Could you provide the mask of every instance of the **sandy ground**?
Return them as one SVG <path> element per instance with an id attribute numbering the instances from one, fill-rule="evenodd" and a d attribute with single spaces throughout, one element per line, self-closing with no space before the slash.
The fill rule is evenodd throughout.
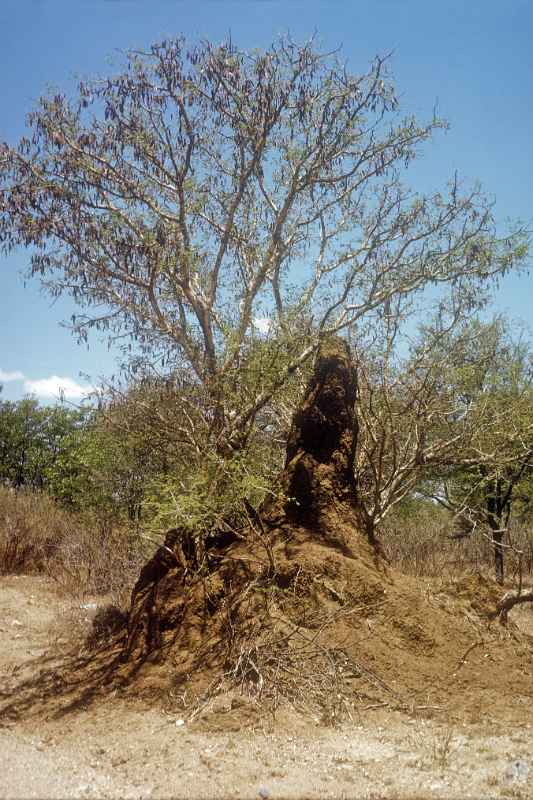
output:
<path id="1" fill-rule="evenodd" d="M 524 697 L 512 698 L 517 710 L 512 725 L 485 714 L 483 726 L 463 724 L 446 716 L 446 709 L 424 711 L 425 718 L 380 708 L 367 710 L 337 729 L 287 715 L 251 727 L 225 725 L 224 732 L 195 728 L 164 707 L 147 707 L 118 696 L 42 720 L 0 718 L 0 751 L 2 755 L 1 798 L 146 798 L 370 798 L 390 800 L 413 798 L 533 798 L 533 719 Z M 55 593 L 53 584 L 42 577 L 0 577 L 0 700 L 12 699 L 22 681 L 27 680 L 57 659 L 74 625 L 87 624 L 92 611 L 67 602 Z"/>

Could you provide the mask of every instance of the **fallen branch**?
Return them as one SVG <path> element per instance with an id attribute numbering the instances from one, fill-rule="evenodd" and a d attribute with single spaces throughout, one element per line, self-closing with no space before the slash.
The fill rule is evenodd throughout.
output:
<path id="1" fill-rule="evenodd" d="M 482 640 L 475 642 L 469 646 L 459 661 L 458 665 L 454 673 L 454 677 L 459 670 L 466 662 L 468 655 L 477 647 L 482 646 L 486 643 Z"/>
<path id="2" fill-rule="evenodd" d="M 533 591 L 529 592 L 516 594 L 506 594 L 497 606 L 497 612 L 501 624 L 506 624 L 507 622 L 509 611 L 516 605 L 529 602 L 533 602 Z"/>

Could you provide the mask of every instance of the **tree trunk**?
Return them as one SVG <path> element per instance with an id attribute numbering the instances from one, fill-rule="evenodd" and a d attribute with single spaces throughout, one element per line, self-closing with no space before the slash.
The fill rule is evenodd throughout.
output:
<path id="1" fill-rule="evenodd" d="M 503 584 L 504 578 L 504 554 L 502 545 L 504 532 L 502 529 L 502 516 L 503 514 L 501 484 L 499 480 L 495 480 L 493 489 L 487 495 L 487 502 L 488 520 L 492 538 L 494 549 L 495 576 L 498 583 Z"/>
<path id="2" fill-rule="evenodd" d="M 504 553 L 502 545 L 504 532 L 500 529 L 491 531 L 494 544 L 494 552 L 495 574 L 497 582 L 503 585 L 504 579 Z"/>

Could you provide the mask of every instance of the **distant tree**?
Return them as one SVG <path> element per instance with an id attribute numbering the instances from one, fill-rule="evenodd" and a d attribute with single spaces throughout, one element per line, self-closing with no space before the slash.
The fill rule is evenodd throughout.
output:
<path id="1" fill-rule="evenodd" d="M 18 402 L 0 401 L 0 480 L 17 488 L 24 487 L 40 489 L 49 489 L 54 482 L 60 460 L 64 459 L 67 443 L 84 421 L 85 413 L 59 407 L 42 407 L 35 398 L 26 398 Z"/>
<path id="2" fill-rule="evenodd" d="M 45 421 L 45 415 L 35 399 L 26 399 L 17 403 L 6 401 L 1 404 L 0 411 L 0 468 L 3 480 L 16 487 L 20 487 L 24 485 L 39 486 L 44 483 L 44 471 L 45 449 L 43 439 L 43 429 Z"/>
<path id="3" fill-rule="evenodd" d="M 377 58 L 365 74 L 352 74 L 338 55 L 319 53 L 313 42 L 300 46 L 284 37 L 263 52 L 239 50 L 232 42 L 191 46 L 178 37 L 128 55 L 125 70 L 106 79 L 80 82 L 75 100 L 57 92 L 41 99 L 28 118 L 30 132 L 15 146 L 0 146 L 0 242 L 5 253 L 20 245 L 31 248 L 31 270 L 54 296 L 68 292 L 85 311 L 71 321 L 74 330 L 82 340 L 95 327 L 136 342 L 136 357 L 169 373 L 184 367 L 202 390 L 211 441 L 223 455 L 244 447 L 268 403 L 315 353 L 321 339 L 330 334 L 359 328 L 379 312 L 408 297 L 419 298 L 427 287 L 440 287 L 440 303 L 476 306 L 484 300 L 486 280 L 523 265 L 527 251 L 527 233 L 519 227 L 503 238 L 497 235 L 490 205 L 478 188 L 464 191 L 456 177 L 443 192 L 422 197 L 402 184 L 403 173 L 421 147 L 444 122 L 435 118 L 425 125 L 399 115 L 395 90 L 387 72 L 387 58 Z M 259 363 L 253 386 L 245 372 L 251 338 L 277 339 L 287 354 L 278 370 Z"/>
<path id="4" fill-rule="evenodd" d="M 476 345 L 459 364 L 453 357 L 448 360 L 448 376 L 453 380 L 459 401 L 457 415 L 450 426 L 461 430 L 468 417 L 470 432 L 468 441 L 461 440 L 455 459 L 441 467 L 424 490 L 453 514 L 456 522 L 456 535 L 466 536 L 478 529 L 491 540 L 494 550 L 495 576 L 501 584 L 504 579 L 505 548 L 509 546 L 509 528 L 513 511 L 523 513 L 531 508 L 533 468 L 533 358 L 529 341 L 522 335 L 515 336 L 507 321 L 498 318 L 492 324 L 478 325 Z"/>
<path id="5" fill-rule="evenodd" d="M 448 509 L 467 532 L 478 526 L 494 543 L 496 576 L 503 581 L 503 541 L 507 533 L 512 503 L 524 503 L 524 492 L 533 467 L 533 406 L 531 356 L 527 341 L 522 338 L 514 339 L 510 325 L 500 318 L 487 323 L 461 318 L 449 319 L 446 326 L 438 313 L 432 324 L 426 323 L 409 345 L 405 340 L 399 345 L 401 313 L 395 313 L 374 330 L 374 342 L 366 342 L 358 356 L 358 404 L 359 434 L 356 467 L 362 522 L 370 538 L 374 536 L 391 510 L 415 494 L 429 497 Z"/>

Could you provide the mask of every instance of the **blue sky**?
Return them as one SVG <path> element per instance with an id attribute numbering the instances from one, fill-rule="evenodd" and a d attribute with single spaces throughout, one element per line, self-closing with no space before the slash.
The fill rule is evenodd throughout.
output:
<path id="1" fill-rule="evenodd" d="M 220 42 L 230 30 L 235 43 L 244 48 L 265 47 L 276 35 L 288 31 L 299 41 L 317 32 L 325 49 L 342 46 L 352 72 L 363 71 L 375 55 L 393 51 L 392 66 L 404 111 L 428 120 L 437 101 L 440 114 L 451 122 L 451 131 L 438 136 L 412 171 L 411 184 L 421 191 L 440 187 L 456 170 L 467 179 L 480 179 L 486 191 L 496 199 L 496 216 L 503 222 L 507 217 L 532 223 L 533 167 L 532 149 L 533 111 L 533 3 L 529 0 L 442 0 L 437 4 L 424 0 L 329 0 L 325 2 L 278 0 L 199 0 L 195 2 L 174 0 L 0 0 L 0 139 L 14 145 L 25 129 L 25 115 L 47 87 L 72 88 L 75 75 L 103 75 L 110 70 L 110 61 L 120 59 L 119 51 L 144 46 L 163 37 L 181 33 L 193 40 L 204 37 Z M 51 303 L 34 280 L 25 287 L 21 274 L 27 263 L 27 254 L 20 252 L 0 259 L 0 383 L 4 384 L 3 398 L 16 399 L 31 391 L 47 402 L 53 401 L 62 385 L 68 398 L 78 401 L 82 387 L 116 371 L 116 354 L 96 338 L 90 339 L 89 348 L 80 345 L 60 323 L 75 310 L 67 299 Z M 532 277 L 507 277 L 496 296 L 495 308 L 528 323 L 533 296 Z"/>

